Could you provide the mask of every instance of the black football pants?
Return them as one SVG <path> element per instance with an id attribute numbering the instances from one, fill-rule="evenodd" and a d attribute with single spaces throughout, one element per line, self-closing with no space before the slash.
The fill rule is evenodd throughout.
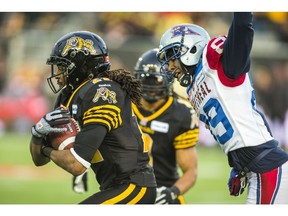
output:
<path id="1" fill-rule="evenodd" d="M 81 204 L 154 204 L 156 197 L 156 187 L 141 187 L 131 183 L 130 184 L 128 183 L 129 184 L 118 185 L 112 188 L 98 192 L 89 197 L 80 203 Z"/>

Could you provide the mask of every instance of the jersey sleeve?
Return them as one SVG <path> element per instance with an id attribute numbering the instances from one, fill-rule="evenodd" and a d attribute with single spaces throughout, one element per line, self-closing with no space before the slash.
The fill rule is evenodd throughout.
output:
<path id="1" fill-rule="evenodd" d="M 108 132 L 112 130 L 117 128 L 122 125 L 121 108 L 123 105 L 124 95 L 123 97 L 123 92 L 118 84 L 112 81 L 102 81 L 97 83 L 91 88 L 89 90 L 86 94 L 83 107 L 83 125 L 84 127 L 90 124 L 99 124 L 104 126 L 107 128 Z"/>
<path id="2" fill-rule="evenodd" d="M 252 47 L 254 32 L 252 24 L 252 13 L 248 12 L 235 12 L 231 26 L 230 26 L 227 38 L 224 44 L 223 56 L 222 60 L 223 70 L 226 76 L 232 79 L 236 79 L 250 70 L 250 54 Z"/>
<path id="3" fill-rule="evenodd" d="M 181 132 L 176 138 L 175 136 L 174 142 L 173 144 L 175 149 L 184 149 L 192 147 L 194 147 L 199 139 L 199 131 L 198 118 L 195 112 L 192 108 L 188 107 L 185 105 L 183 105 L 184 109 L 181 113 L 183 114 L 183 122 Z"/>
<path id="4" fill-rule="evenodd" d="M 81 95 L 82 105 L 82 126 L 81 130 L 77 136 L 76 136 L 74 148 L 74 156 L 78 158 L 79 161 L 86 161 L 86 165 L 90 163 L 98 156 L 97 149 L 99 148 L 105 137 L 106 133 L 121 126 L 122 124 L 121 110 L 123 105 L 124 95 L 123 91 L 118 84 L 113 81 L 109 80 L 96 80 L 90 82 L 95 82 L 84 95 Z"/>
<path id="5" fill-rule="evenodd" d="M 226 35 L 222 35 L 215 38 L 211 39 L 207 45 L 207 46 L 204 51 L 204 55 L 206 58 L 207 63 L 209 68 L 213 70 L 217 71 L 217 74 L 222 84 L 226 86 L 233 87 L 240 85 L 244 82 L 245 78 L 245 73 L 240 76 L 239 77 L 234 79 L 227 76 L 227 69 L 225 73 L 222 62 L 223 64 L 223 56 L 224 44 L 226 43 L 227 37 Z M 230 65 L 233 66 L 232 62 Z"/>

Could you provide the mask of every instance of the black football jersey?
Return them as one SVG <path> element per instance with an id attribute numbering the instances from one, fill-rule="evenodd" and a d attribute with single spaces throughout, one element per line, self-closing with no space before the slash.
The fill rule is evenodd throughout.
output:
<path id="1" fill-rule="evenodd" d="M 80 161 L 83 160 L 81 164 L 90 163 L 101 189 L 105 189 L 114 185 L 128 182 L 134 183 L 139 186 L 147 186 L 156 187 L 156 182 L 152 167 L 148 164 L 149 160 L 148 151 L 144 145 L 141 131 L 137 123 L 137 119 L 133 114 L 130 99 L 126 92 L 122 90 L 118 83 L 107 78 L 101 78 L 88 81 L 79 86 L 68 98 L 60 95 L 56 103 L 56 107 L 64 103 L 65 106 L 68 107 L 72 115 L 80 124 L 81 130 L 76 137 L 74 148 L 73 150 L 80 156 Z M 87 131 L 101 125 L 107 129 L 107 133 L 103 140 L 92 139 L 89 135 L 85 136 Z"/>
<path id="2" fill-rule="evenodd" d="M 133 104 L 133 110 L 137 118 L 140 127 L 144 135 L 144 140 L 145 144 L 149 150 L 150 159 L 150 163 L 153 167 L 158 187 L 161 186 L 171 187 L 179 177 L 175 151 L 178 149 L 182 149 L 194 147 L 199 138 L 198 119 L 193 109 L 189 107 L 185 104 L 170 96 L 164 105 L 157 110 L 156 112 L 152 113 L 140 108 Z"/>

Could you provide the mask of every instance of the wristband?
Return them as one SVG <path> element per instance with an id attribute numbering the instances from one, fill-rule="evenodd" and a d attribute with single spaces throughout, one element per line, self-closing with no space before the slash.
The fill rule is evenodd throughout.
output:
<path id="1" fill-rule="evenodd" d="M 49 158 L 50 158 L 50 155 L 51 153 L 54 149 L 50 147 L 44 146 L 43 146 L 41 150 L 41 153 L 45 156 Z"/>

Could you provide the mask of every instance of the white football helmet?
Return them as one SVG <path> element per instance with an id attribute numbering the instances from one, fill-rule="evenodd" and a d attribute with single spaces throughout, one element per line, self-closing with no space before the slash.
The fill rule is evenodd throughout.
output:
<path id="1" fill-rule="evenodd" d="M 170 60 L 174 58 L 180 61 L 185 66 L 190 66 L 197 65 L 201 57 L 204 48 L 210 40 L 210 37 L 206 30 L 201 27 L 197 25 L 191 24 L 187 24 L 183 24 L 175 25 L 166 31 L 163 35 L 160 41 L 159 51 L 157 55 L 159 61 L 163 64 L 167 64 Z"/>

